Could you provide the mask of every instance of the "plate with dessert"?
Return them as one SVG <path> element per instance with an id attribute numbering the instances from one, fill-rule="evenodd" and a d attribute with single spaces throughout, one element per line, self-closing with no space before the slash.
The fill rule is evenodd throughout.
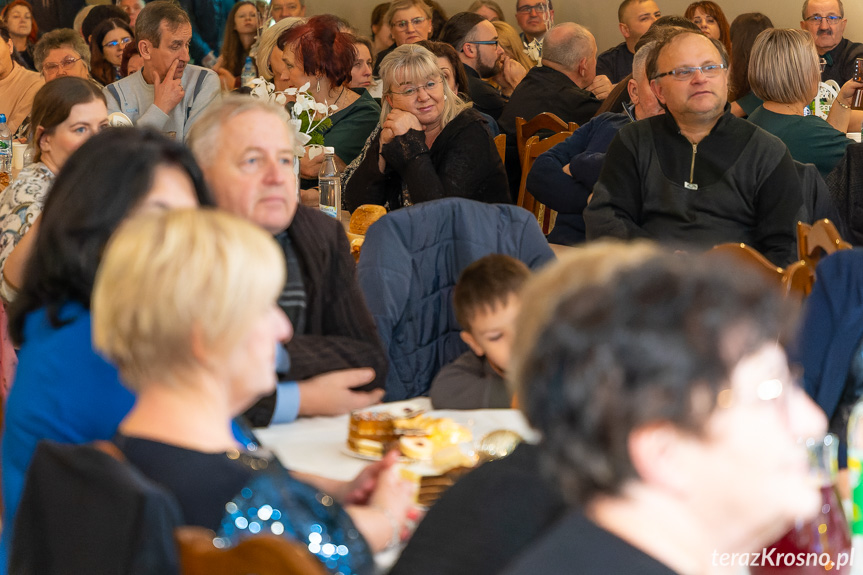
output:
<path id="1" fill-rule="evenodd" d="M 433 417 L 421 403 L 400 402 L 396 404 L 383 404 L 352 412 L 349 419 L 348 437 L 345 452 L 354 457 L 371 460 L 378 460 L 391 449 L 398 449 L 405 461 L 417 461 L 432 462 L 437 458 L 457 458 L 459 453 L 463 453 L 459 445 L 472 443 L 473 437 L 470 429 L 446 417 Z"/>

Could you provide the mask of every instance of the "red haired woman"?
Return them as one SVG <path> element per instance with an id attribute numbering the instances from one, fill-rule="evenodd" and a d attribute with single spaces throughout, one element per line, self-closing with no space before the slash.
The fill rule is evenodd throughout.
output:
<path id="1" fill-rule="evenodd" d="M 279 37 L 278 46 L 283 52 L 283 60 L 285 67 L 282 78 L 288 88 L 300 88 L 308 84 L 307 91 L 317 103 L 338 107 L 330 118 L 332 125 L 324 134 L 324 145 L 334 147 L 337 158 L 346 165 L 359 155 L 366 140 L 378 123 L 381 109 L 367 91 L 360 95 L 350 89 L 351 73 L 357 56 L 353 36 L 340 31 L 337 19 L 329 14 L 310 18 L 306 23 L 297 25 L 287 30 Z M 300 174 L 303 179 L 303 190 L 314 185 L 323 156 L 318 154 L 313 161 L 307 155 L 300 160 Z"/>
<path id="2" fill-rule="evenodd" d="M 32 15 L 32 6 L 25 0 L 14 0 L 5 6 L 0 14 L 0 19 L 6 23 L 15 48 L 28 69 L 36 71 L 33 58 L 33 46 L 38 38 L 38 26 Z"/>
<path id="3" fill-rule="evenodd" d="M 696 24 L 706 36 L 717 40 L 722 43 L 729 55 L 731 54 L 731 49 L 730 30 L 728 21 L 719 5 L 709 0 L 704 0 L 691 3 L 687 8 L 685 12 L 685 18 Z"/>

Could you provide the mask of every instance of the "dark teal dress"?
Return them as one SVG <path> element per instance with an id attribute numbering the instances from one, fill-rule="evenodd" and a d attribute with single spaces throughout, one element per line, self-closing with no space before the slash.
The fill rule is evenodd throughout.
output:
<path id="1" fill-rule="evenodd" d="M 760 106 L 746 118 L 751 122 L 779 138 L 786 144 L 793 159 L 799 162 L 815 164 L 823 177 L 828 175 L 844 156 L 845 148 L 853 141 L 818 116 L 801 116 L 777 114 Z"/>

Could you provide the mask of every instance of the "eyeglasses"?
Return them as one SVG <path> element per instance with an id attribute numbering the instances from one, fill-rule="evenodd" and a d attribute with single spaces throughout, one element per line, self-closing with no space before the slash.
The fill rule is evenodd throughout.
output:
<path id="1" fill-rule="evenodd" d="M 517 13 L 525 15 L 535 12 L 538 14 L 545 14 L 549 9 L 547 4 L 541 3 L 540 4 L 519 6 L 516 10 Z"/>
<path id="2" fill-rule="evenodd" d="M 681 81 L 689 80 L 694 77 L 696 71 L 700 71 L 706 77 L 710 78 L 718 76 L 726 68 L 726 64 L 710 64 L 710 65 L 690 67 L 682 67 L 674 69 L 668 72 L 658 74 L 653 77 L 657 79 L 667 76 L 671 76 L 675 79 Z"/>
<path id="3" fill-rule="evenodd" d="M 409 98 L 418 95 L 419 90 L 424 89 L 428 93 L 435 89 L 441 82 L 441 80 L 430 80 L 425 83 L 415 86 L 410 85 L 406 86 L 404 90 L 400 92 L 390 91 L 391 94 L 404 96 Z"/>
<path id="4" fill-rule="evenodd" d="M 468 43 L 478 45 L 489 45 L 498 46 L 499 42 L 498 38 L 493 40 L 481 41 L 466 41 L 463 43 Z"/>
<path id="5" fill-rule="evenodd" d="M 716 404 L 719 409 L 727 409 L 739 405 L 746 406 L 760 406 L 764 407 L 772 406 L 787 414 L 790 410 L 790 405 L 794 397 L 805 393 L 802 389 L 797 378 L 793 375 L 787 379 L 771 379 L 759 382 L 754 386 L 743 390 L 728 388 L 721 390 L 717 395 Z"/>
<path id="6" fill-rule="evenodd" d="M 408 20 L 402 20 L 391 23 L 393 27 L 399 30 L 403 30 L 407 29 L 409 23 L 415 28 L 419 26 L 424 23 L 428 19 L 425 17 L 418 17 Z"/>
<path id="7" fill-rule="evenodd" d="M 45 63 L 44 62 L 42 68 L 43 74 L 54 73 L 61 69 L 65 71 L 69 69 L 77 62 L 82 58 L 68 57 L 59 62 Z"/>
<path id="8" fill-rule="evenodd" d="M 836 25 L 839 21 L 843 20 L 843 16 L 832 15 L 824 16 L 818 15 L 814 15 L 804 19 L 805 21 L 813 23 L 820 25 L 822 21 L 827 21 L 828 25 L 832 27 Z"/>
<path id="9" fill-rule="evenodd" d="M 104 48 L 112 48 L 121 45 L 125 46 L 132 40 L 131 37 L 127 37 L 120 40 L 116 40 L 106 43 L 101 46 Z"/>

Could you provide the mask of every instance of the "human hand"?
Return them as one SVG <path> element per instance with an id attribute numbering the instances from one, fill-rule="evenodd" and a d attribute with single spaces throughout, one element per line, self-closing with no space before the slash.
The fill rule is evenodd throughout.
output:
<path id="1" fill-rule="evenodd" d="M 401 476 L 398 466 L 391 465 L 379 473 L 376 484 L 369 498 L 368 507 L 375 509 L 386 515 L 387 519 L 398 525 L 398 531 L 397 536 L 399 541 L 405 540 L 410 531 L 408 526 L 409 522 L 417 518 L 418 514 L 415 505 L 417 486 L 414 482 L 406 480 Z"/>
<path id="2" fill-rule="evenodd" d="M 505 57 L 502 67 L 502 76 L 506 83 L 513 89 L 518 85 L 527 74 L 527 70 L 519 62 L 508 57 Z"/>
<path id="3" fill-rule="evenodd" d="M 603 100 L 607 98 L 614 86 L 610 81 L 608 77 L 604 75 L 597 75 L 593 81 L 586 89 L 594 94 L 599 100 Z"/>
<path id="4" fill-rule="evenodd" d="M 399 450 L 393 449 L 386 453 L 380 461 L 367 465 L 353 480 L 344 484 L 344 489 L 337 497 L 343 505 L 367 505 L 378 484 L 381 474 L 398 462 L 400 455 Z"/>
<path id="5" fill-rule="evenodd" d="M 318 177 L 325 155 L 321 153 L 310 159 L 310 155 L 308 152 L 309 148 L 307 145 L 306 150 L 306 154 L 300 158 L 300 176 L 305 179 L 314 179 Z"/>
<path id="6" fill-rule="evenodd" d="M 380 389 L 369 391 L 354 391 L 353 388 L 369 383 L 375 378 L 375 371 L 370 368 L 355 368 L 328 372 L 300 382 L 299 383 L 300 400 L 299 415 L 339 415 L 377 403 L 381 400 L 384 394 L 384 390 Z"/>
<path id="7" fill-rule="evenodd" d="M 383 141 L 383 130 L 389 129 L 393 134 L 390 140 L 398 136 L 404 135 L 411 129 L 422 131 L 425 130 L 415 115 L 406 111 L 397 109 L 393 109 L 387 116 L 382 127 L 382 143 Z"/>
<path id="8" fill-rule="evenodd" d="M 221 83 L 222 91 L 231 91 L 235 88 L 236 84 L 237 78 L 226 69 L 221 67 L 219 67 L 213 70 L 218 74 Z"/>
<path id="9" fill-rule="evenodd" d="M 218 60 L 211 50 L 203 59 L 201 63 L 204 67 L 212 69 L 216 66 Z"/>
<path id="10" fill-rule="evenodd" d="M 840 89 L 836 99 L 843 104 L 850 107 L 852 104 L 854 95 L 857 89 L 863 89 L 863 82 L 859 82 L 852 79 L 844 84 Z"/>
<path id="11" fill-rule="evenodd" d="M 300 201 L 301 205 L 318 209 L 320 204 L 320 190 L 316 187 L 306 189 L 300 189 Z"/>
<path id="12" fill-rule="evenodd" d="M 185 93 L 182 83 L 182 76 L 179 78 L 175 78 L 177 68 L 179 64 L 179 60 L 175 60 L 169 69 L 164 80 L 161 80 L 158 73 L 154 72 L 154 104 L 164 112 L 170 115 L 171 111 L 183 100 Z"/>

